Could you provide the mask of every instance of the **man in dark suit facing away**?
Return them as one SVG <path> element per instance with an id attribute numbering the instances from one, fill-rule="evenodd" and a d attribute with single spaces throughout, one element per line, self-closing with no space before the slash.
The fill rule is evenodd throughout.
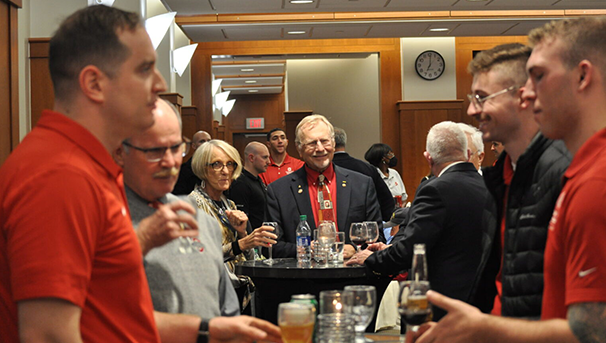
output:
<path id="1" fill-rule="evenodd" d="M 465 133 L 454 122 L 442 122 L 433 126 L 428 133 L 426 148 L 424 155 L 435 177 L 427 181 L 417 192 L 409 213 L 409 220 L 407 226 L 399 229 L 390 246 L 380 243 L 374 244 L 354 256 L 347 264 L 364 264 L 376 274 L 387 275 L 396 274 L 411 267 L 413 255 L 413 245 L 419 243 L 426 244 L 428 272 L 431 288 L 450 297 L 465 301 L 470 301 L 482 252 L 482 244 L 483 226 L 494 219 L 490 211 L 484 209 L 493 201 L 482 178 L 469 160 L 469 153 Z M 446 313 L 438 308 L 434 308 L 434 320 L 438 320 Z"/>

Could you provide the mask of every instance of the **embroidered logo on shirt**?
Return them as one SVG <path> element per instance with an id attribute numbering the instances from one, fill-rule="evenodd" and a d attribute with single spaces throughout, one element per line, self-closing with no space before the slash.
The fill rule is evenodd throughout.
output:
<path id="1" fill-rule="evenodd" d="M 292 168 L 290 167 L 287 168 L 287 172 L 289 175 L 292 171 Z"/>
<path id="2" fill-rule="evenodd" d="M 582 278 L 596 271 L 597 269 L 597 267 L 595 267 L 585 270 L 583 270 L 579 271 L 578 276 Z"/>

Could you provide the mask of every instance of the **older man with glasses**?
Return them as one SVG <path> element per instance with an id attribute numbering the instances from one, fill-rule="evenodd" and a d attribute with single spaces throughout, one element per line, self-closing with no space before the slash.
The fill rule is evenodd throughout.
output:
<path id="1" fill-rule="evenodd" d="M 283 229 L 283 234 L 273 249 L 274 257 L 296 257 L 296 230 L 300 215 L 307 215 L 309 225 L 313 231 L 321 220 L 331 220 L 335 222 L 338 231 L 345 232 L 346 242 L 351 243 L 349 236 L 349 228 L 352 222 L 372 221 L 381 222 L 381 215 L 374 185 L 370 177 L 333 165 L 332 161 L 335 149 L 334 130 L 332 125 L 324 116 L 316 114 L 303 118 L 296 128 L 296 147 L 306 166 L 268 185 L 268 210 L 270 220 L 278 222 Z M 346 244 L 343 255 L 347 258 L 354 254 L 354 245 Z M 384 242 L 382 231 L 379 239 Z"/>

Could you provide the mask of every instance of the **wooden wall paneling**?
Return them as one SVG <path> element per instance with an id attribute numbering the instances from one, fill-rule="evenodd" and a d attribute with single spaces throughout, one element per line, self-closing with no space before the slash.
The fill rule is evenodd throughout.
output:
<path id="1" fill-rule="evenodd" d="M 206 131 L 209 132 L 210 132 L 212 140 L 213 139 L 218 138 L 218 132 L 219 122 L 215 120 L 212 121 L 212 126 L 211 131 Z M 199 117 L 198 118 L 199 120 Z"/>
<path id="2" fill-rule="evenodd" d="M 467 71 L 467 67 L 473 58 L 473 52 L 485 50 L 489 49 L 501 44 L 512 43 L 518 43 L 527 44 L 527 36 L 497 36 L 493 37 L 455 37 L 456 64 L 456 76 L 457 98 L 464 100 L 462 118 L 460 121 L 465 122 L 477 127 L 477 122 L 472 118 L 466 115 L 469 102 L 466 95 L 470 93 L 473 78 Z M 483 162 L 483 166 L 489 166 L 493 164 L 495 160 L 495 156 L 490 150 L 490 142 L 485 142 L 485 158 Z"/>
<path id="3" fill-rule="evenodd" d="M 30 122 L 32 128 L 37 123 L 44 109 L 52 109 L 54 106 L 54 91 L 48 65 L 49 42 L 50 38 L 37 38 L 35 39 L 29 39 L 30 55 L 29 59 L 30 67 L 30 90 L 31 94 L 30 99 L 31 118 Z"/>
<path id="4" fill-rule="evenodd" d="M 312 110 L 304 110 L 302 111 L 288 111 L 284 112 L 284 127 L 286 135 L 289 140 L 289 144 L 287 148 L 287 153 L 291 156 L 296 158 L 300 158 L 299 154 L 296 148 L 295 140 L 295 136 L 296 127 L 301 120 L 305 117 L 314 113 Z"/>
<path id="5" fill-rule="evenodd" d="M 200 122 L 203 128 L 212 127 L 211 66 L 211 55 L 260 55 L 283 54 L 334 53 L 378 53 L 380 66 L 381 130 L 382 141 L 398 150 L 400 145 L 399 140 L 400 135 L 397 128 L 399 118 L 396 104 L 402 97 L 400 50 L 400 38 L 374 38 L 372 39 L 348 39 L 314 40 L 266 41 L 218 42 L 199 43 L 191 62 L 192 84 L 192 105 L 198 106 Z M 393 151 L 399 155 L 400 151 Z"/>
<path id="6" fill-rule="evenodd" d="M 163 93 L 159 94 L 159 97 L 175 105 L 179 111 L 179 113 L 182 113 L 182 110 L 183 96 L 178 93 Z"/>
<path id="7" fill-rule="evenodd" d="M 4 0 L 0 2 L 0 165 L 4 162 L 10 153 L 19 144 L 19 80 L 18 57 L 18 7 L 21 7 L 21 2 Z"/>
<path id="8" fill-rule="evenodd" d="M 198 131 L 197 126 L 198 128 L 197 121 L 197 108 L 193 106 L 183 106 L 181 110 L 182 124 L 182 134 L 185 140 L 191 142 L 194 133 Z M 185 156 L 183 160 L 186 161 L 190 158 L 194 151 L 190 149 L 190 151 L 187 156 Z"/>
<path id="9" fill-rule="evenodd" d="M 402 137 L 400 145 L 401 156 L 402 178 L 409 196 L 409 201 L 412 201 L 417 188 L 422 178 L 430 172 L 429 167 L 423 155 L 426 145 L 426 137 L 429 130 L 433 125 L 446 120 L 457 121 L 462 116 L 463 108 L 463 100 L 453 100 L 451 101 L 420 101 L 398 102 L 399 116 L 399 125 L 398 129 Z"/>

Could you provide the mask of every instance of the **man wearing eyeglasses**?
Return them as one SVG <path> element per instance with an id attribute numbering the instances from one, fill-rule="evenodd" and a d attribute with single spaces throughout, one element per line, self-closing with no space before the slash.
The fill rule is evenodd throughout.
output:
<path id="1" fill-rule="evenodd" d="M 166 100 L 158 100 L 154 112 L 154 126 L 124 141 L 114 154 L 114 159 L 123 168 L 125 189 L 132 221 L 144 254 L 144 265 L 156 316 L 162 318 L 163 325 L 172 325 L 182 332 L 181 341 L 190 341 L 198 331 L 205 331 L 217 324 L 211 320 L 222 316 L 237 316 L 240 312 L 238 298 L 223 263 L 223 253 L 221 247 L 221 234 L 217 221 L 203 211 L 199 211 L 170 192 L 176 181 L 183 157 L 187 154 L 189 145 L 183 141 L 181 120 L 176 108 Z M 248 326 L 242 321 L 253 320 L 264 325 L 260 320 L 243 317 L 220 318 L 221 322 L 229 319 L 234 326 L 227 331 Z M 176 239 L 188 231 L 197 233 L 192 240 Z M 188 314 L 180 316 L 171 316 L 167 313 Z M 199 230 L 182 230 L 186 228 Z"/>
<path id="2" fill-rule="evenodd" d="M 496 297 L 495 289 L 485 292 L 480 291 L 479 296 L 494 297 L 492 314 L 505 316 L 539 318 L 541 314 L 543 283 L 543 258 L 548 226 L 561 186 L 560 179 L 572 159 L 562 142 L 548 139 L 539 132 L 539 127 L 533 117 L 532 109 L 524 106 L 520 96 L 527 78 L 525 66 L 532 50 L 528 47 L 520 44 L 507 44 L 479 53 L 469 65 L 468 70 L 473 75 L 472 92 L 467 113 L 478 121 L 485 142 L 500 141 L 506 148 L 493 167 L 484 168 L 484 180 L 497 204 L 497 227 L 488 228 L 487 236 L 494 244 L 488 244 L 482 259 L 483 277 L 496 280 Z"/>
<path id="3" fill-rule="evenodd" d="M 335 222 L 338 231 L 345 232 L 346 243 L 351 243 L 349 236 L 349 229 L 352 222 L 372 221 L 381 222 L 381 216 L 374 185 L 371 178 L 362 174 L 333 165 L 332 161 L 334 153 L 334 127 L 324 116 L 316 114 L 303 118 L 297 126 L 295 143 L 298 151 L 305 164 L 303 168 L 273 182 L 268 187 L 268 202 L 269 220 L 278 222 L 283 229 L 283 234 L 273 249 L 274 257 L 296 257 L 296 230 L 300 215 L 307 215 L 307 221 L 313 231 L 321 220 L 331 220 Z M 345 244 L 344 257 L 349 258 L 354 254 L 353 245 Z M 385 242 L 384 236 L 381 231 L 379 241 Z"/>

